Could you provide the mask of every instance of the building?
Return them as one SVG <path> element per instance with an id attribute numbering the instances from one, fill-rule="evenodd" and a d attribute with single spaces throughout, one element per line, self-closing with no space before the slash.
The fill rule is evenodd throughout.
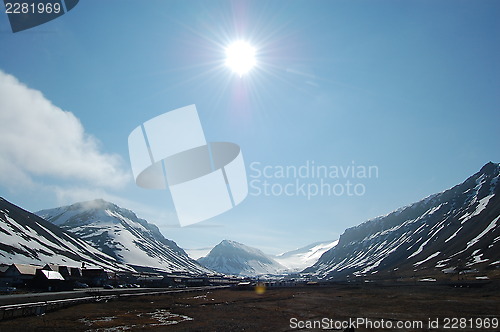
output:
<path id="1" fill-rule="evenodd" d="M 38 269 L 35 276 L 31 281 L 29 285 L 33 288 L 48 291 L 52 291 L 73 290 L 72 283 L 73 282 L 65 280 L 63 276 L 59 272 L 55 271 L 48 270 L 42 269 Z"/>
<path id="2" fill-rule="evenodd" d="M 4 279 L 6 283 L 12 286 L 20 287 L 27 286 L 30 281 L 36 276 L 37 270 L 41 270 L 43 268 L 40 266 L 31 265 L 25 264 L 11 264 L 3 274 Z"/>
<path id="3" fill-rule="evenodd" d="M 109 283 L 109 278 L 108 274 L 104 269 L 100 268 L 84 268 L 86 269 L 82 269 L 82 280 L 88 284 L 89 286 L 98 287 L 103 286 Z"/>

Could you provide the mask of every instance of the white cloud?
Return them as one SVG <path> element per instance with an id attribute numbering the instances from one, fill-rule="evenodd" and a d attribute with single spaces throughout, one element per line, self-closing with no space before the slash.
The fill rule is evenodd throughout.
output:
<path id="1" fill-rule="evenodd" d="M 82 181 L 89 185 L 101 187 L 116 188 L 123 186 L 130 178 L 129 173 L 123 169 L 122 159 L 117 155 L 104 153 L 99 150 L 98 141 L 90 135 L 86 134 L 82 125 L 77 117 L 70 112 L 63 111 L 46 99 L 40 91 L 32 89 L 21 83 L 13 76 L 0 71 L 0 183 L 9 187 L 14 186 L 34 184 L 37 176 L 47 176 L 57 179 Z"/>

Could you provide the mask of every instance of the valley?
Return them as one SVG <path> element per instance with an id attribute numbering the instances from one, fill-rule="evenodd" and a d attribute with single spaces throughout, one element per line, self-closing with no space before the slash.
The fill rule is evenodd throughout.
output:
<path id="1" fill-rule="evenodd" d="M 497 329 L 500 309 L 500 290 L 498 282 L 492 282 L 480 288 L 457 288 L 439 284 L 378 283 L 340 284 L 268 289 L 262 295 L 250 290 L 212 290 L 145 296 L 83 304 L 38 316 L 0 322 L 0 331 L 16 331 L 29 325 L 29 330 L 44 331 L 90 330 L 99 331 L 153 330 L 186 331 L 240 331 L 244 330 L 259 331 L 277 331 L 312 330 L 304 327 L 319 322 L 331 324 L 333 330 L 344 322 L 351 322 L 357 331 L 373 331 L 369 324 L 385 324 L 393 331 L 445 331 L 446 318 L 470 318 L 474 328 L 462 328 L 461 331 L 478 331 L 476 324 L 489 322 L 491 331 Z M 414 328 L 396 328 L 397 324 L 413 324 Z M 429 329 L 429 321 L 440 323 L 438 328 Z M 493 328 L 496 321 L 497 328 Z"/>

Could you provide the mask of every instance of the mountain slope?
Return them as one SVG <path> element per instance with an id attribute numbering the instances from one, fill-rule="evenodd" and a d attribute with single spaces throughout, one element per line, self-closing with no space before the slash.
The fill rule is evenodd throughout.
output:
<path id="1" fill-rule="evenodd" d="M 273 257 L 275 261 L 286 267 L 290 271 L 300 271 L 316 263 L 323 253 L 329 250 L 334 247 L 338 242 L 338 240 L 335 241 L 317 242 L 301 248 L 278 255 Z"/>
<path id="2" fill-rule="evenodd" d="M 224 240 L 213 248 L 207 256 L 197 259 L 201 264 L 211 269 L 224 274 L 234 275 L 253 276 L 265 274 L 277 274 L 287 269 L 278 263 L 258 249 L 250 247 L 234 241 Z"/>
<path id="3" fill-rule="evenodd" d="M 88 266 L 100 266 L 110 270 L 119 271 L 133 270 L 94 248 L 84 241 L 74 237 L 51 223 L 9 202 L 3 198 L 0 198 L 0 262 L 8 264 L 14 263 L 33 264 L 43 265 L 49 263 L 79 267 L 83 261 Z"/>
<path id="4" fill-rule="evenodd" d="M 485 271 L 500 267 L 500 199 L 499 190 L 500 165 L 489 162 L 478 172 L 460 184 L 444 192 L 432 195 L 418 202 L 402 208 L 387 215 L 370 220 L 358 226 L 348 229 L 341 235 L 338 245 L 324 254 L 315 265 L 305 270 L 321 278 L 342 278 L 351 274 L 360 275 L 391 273 L 401 275 L 415 275 L 462 269 L 475 269 Z"/>
<path id="5" fill-rule="evenodd" d="M 195 273 L 206 273 L 210 271 L 201 266 L 195 261 L 187 256 L 187 254 L 172 241 L 164 238 L 156 226 L 136 216 L 134 212 L 121 208 L 114 204 L 99 199 L 93 201 L 77 203 L 72 205 L 37 212 L 38 215 L 80 238 L 85 240 L 103 252 L 113 257 L 119 261 L 139 269 L 150 268 L 169 272 L 180 271 Z"/>

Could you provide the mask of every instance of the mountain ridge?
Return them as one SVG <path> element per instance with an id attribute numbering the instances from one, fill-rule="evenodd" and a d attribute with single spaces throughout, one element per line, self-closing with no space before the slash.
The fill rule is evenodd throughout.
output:
<path id="1" fill-rule="evenodd" d="M 324 253 L 317 263 L 303 271 L 321 278 L 344 278 L 350 275 L 361 276 L 392 272 L 398 269 L 398 274 L 413 274 L 433 272 L 438 273 L 448 270 L 452 271 L 464 268 L 488 269 L 500 264 L 499 260 L 500 228 L 498 222 L 500 215 L 500 200 L 498 180 L 500 176 L 500 165 L 489 162 L 482 167 L 480 171 L 471 176 L 461 183 L 440 193 L 431 195 L 419 201 L 396 210 L 386 215 L 371 219 L 359 225 L 349 228 L 342 234 L 336 247 Z"/>
<path id="2" fill-rule="evenodd" d="M 101 266 L 113 271 L 133 271 L 135 270 L 92 247 L 84 241 L 63 230 L 40 217 L 0 197 L 0 231 L 2 238 L 0 245 L 0 261 L 4 263 L 39 264 L 43 265 L 49 263 L 67 265 L 78 267 L 84 262 L 88 266 Z"/>
<path id="3" fill-rule="evenodd" d="M 211 271 L 203 267 L 193 259 L 189 258 L 183 249 L 177 246 L 175 242 L 167 239 L 162 235 L 157 226 L 137 217 L 133 211 L 122 208 L 115 204 L 99 199 L 90 201 L 80 202 L 66 206 L 38 211 L 37 214 L 65 230 L 91 243 L 97 248 L 118 260 L 137 269 L 155 269 L 168 272 L 181 271 L 195 273 L 210 273 Z"/>

